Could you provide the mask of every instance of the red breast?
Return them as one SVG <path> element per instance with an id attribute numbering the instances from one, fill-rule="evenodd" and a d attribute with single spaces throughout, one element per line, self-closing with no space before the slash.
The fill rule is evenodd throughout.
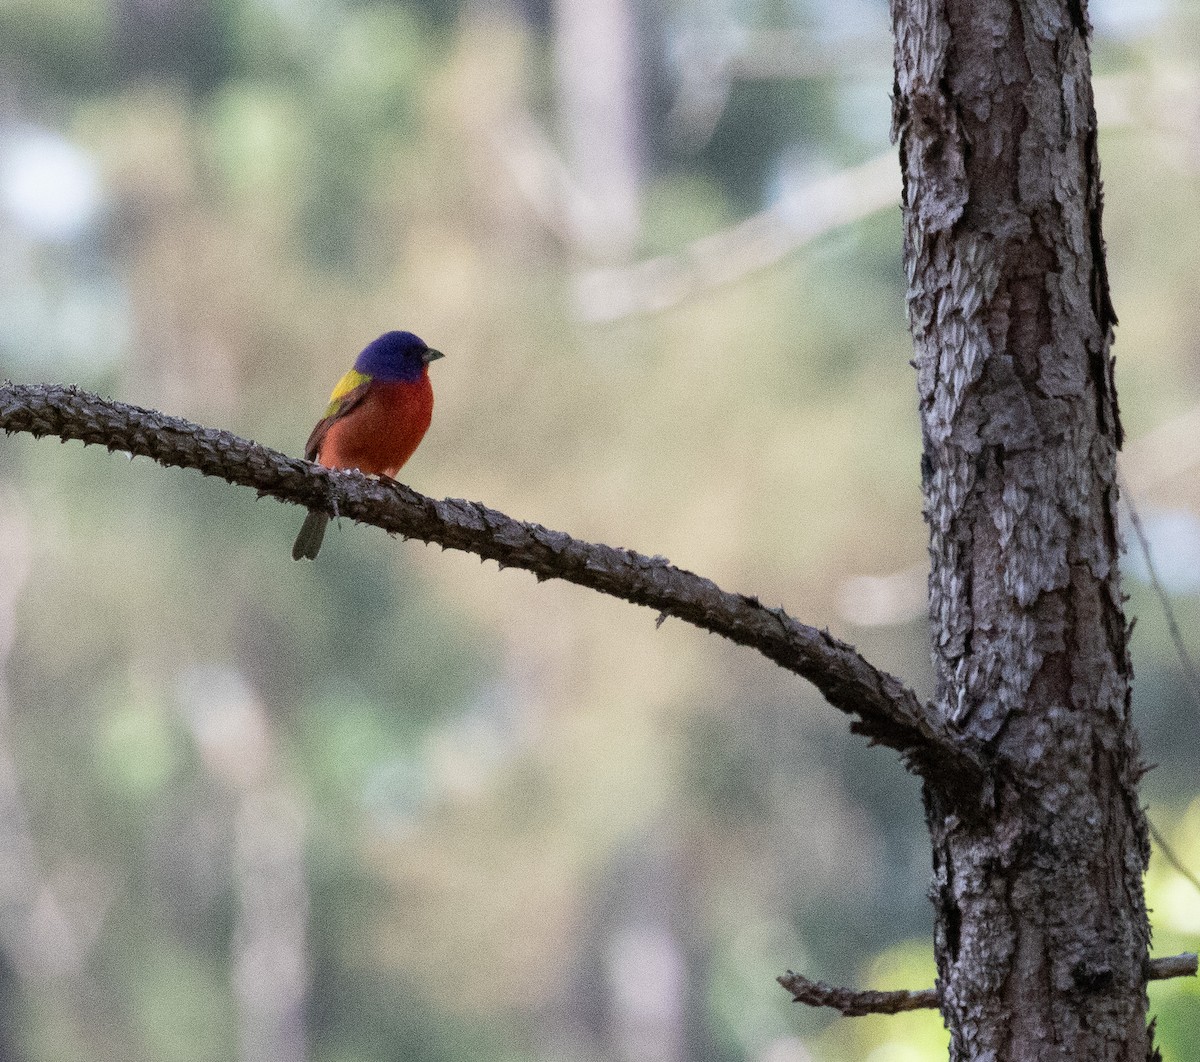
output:
<path id="1" fill-rule="evenodd" d="M 429 427 L 433 406 L 433 391 L 427 374 L 415 382 L 373 382 L 363 400 L 345 415 L 331 423 L 316 457 L 320 464 L 334 468 L 356 468 L 365 473 L 394 476 L 412 455 Z"/>

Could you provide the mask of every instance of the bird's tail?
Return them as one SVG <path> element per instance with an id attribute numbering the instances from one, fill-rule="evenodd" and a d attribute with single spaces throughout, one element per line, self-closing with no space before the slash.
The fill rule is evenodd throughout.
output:
<path id="1" fill-rule="evenodd" d="M 292 552 L 293 560 L 299 560 L 303 558 L 312 559 L 316 558 L 320 550 L 329 520 L 329 516 L 325 512 L 312 510 L 308 514 L 295 541 Z"/>

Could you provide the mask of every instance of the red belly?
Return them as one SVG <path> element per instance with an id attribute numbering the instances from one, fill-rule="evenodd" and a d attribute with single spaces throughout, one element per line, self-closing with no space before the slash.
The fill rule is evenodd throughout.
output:
<path id="1" fill-rule="evenodd" d="M 335 468 L 355 468 L 365 473 L 394 477 L 416 449 L 431 423 L 433 396 L 430 380 L 426 376 L 416 383 L 374 383 L 362 401 L 346 415 L 332 423 L 321 443 L 317 458 L 322 465 Z"/>

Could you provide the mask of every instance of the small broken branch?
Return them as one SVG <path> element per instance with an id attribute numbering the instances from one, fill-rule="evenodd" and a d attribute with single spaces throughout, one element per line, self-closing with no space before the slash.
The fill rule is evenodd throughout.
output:
<path id="1" fill-rule="evenodd" d="M 843 1016 L 852 1017 L 873 1014 L 892 1014 L 921 1009 L 936 1009 L 939 1005 L 936 989 L 887 991 L 857 991 L 831 986 L 819 981 L 812 981 L 790 970 L 776 980 L 792 994 L 794 1001 L 814 1007 L 828 1007 L 838 1010 Z"/>
<path id="2" fill-rule="evenodd" d="M 853 648 L 827 632 L 796 622 L 781 609 L 765 606 L 756 598 L 724 591 L 707 579 L 671 565 L 665 558 L 582 541 L 533 523 L 520 522 L 479 503 L 457 499 L 432 500 L 401 484 L 323 468 L 226 433 L 153 411 L 105 399 L 69 386 L 4 384 L 0 389 L 0 430 L 77 440 L 149 458 L 165 466 L 192 468 L 286 502 L 334 513 L 402 536 L 470 552 L 534 574 L 540 580 L 558 578 L 653 609 L 749 647 L 813 683 L 833 706 L 855 718 L 850 729 L 900 752 L 913 771 L 946 792 L 978 801 L 987 771 L 982 755 L 943 724 L 899 679 L 873 666 Z"/>
<path id="3" fill-rule="evenodd" d="M 794 1001 L 814 1007 L 829 1007 L 838 1011 L 844 1016 L 853 1017 L 877 1014 L 892 1014 L 921 1009 L 937 1009 L 939 1005 L 938 989 L 882 991 L 856 991 L 810 980 L 790 970 L 776 980 L 792 994 Z M 1198 966 L 1197 954 L 1185 953 L 1176 956 L 1153 959 L 1146 964 L 1146 981 L 1164 980 L 1196 975 Z"/>
<path id="4" fill-rule="evenodd" d="M 1183 953 L 1178 955 L 1151 960 L 1147 963 L 1146 977 L 1147 981 L 1164 980 L 1182 977 L 1196 976 L 1198 971 L 1198 957 L 1196 953 Z"/>

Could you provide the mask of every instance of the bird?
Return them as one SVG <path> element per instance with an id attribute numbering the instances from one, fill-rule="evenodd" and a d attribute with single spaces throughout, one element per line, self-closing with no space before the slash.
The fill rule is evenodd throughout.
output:
<path id="1" fill-rule="evenodd" d="M 434 397 L 428 371 L 430 363 L 445 356 L 409 331 L 389 331 L 366 346 L 356 358 L 353 368 L 340 379 L 331 393 L 329 405 L 311 432 L 305 450 L 305 458 L 328 468 L 354 470 L 392 479 L 413 454 L 430 426 Z M 330 517 L 325 511 L 310 510 L 291 550 L 294 560 L 317 558 Z"/>

